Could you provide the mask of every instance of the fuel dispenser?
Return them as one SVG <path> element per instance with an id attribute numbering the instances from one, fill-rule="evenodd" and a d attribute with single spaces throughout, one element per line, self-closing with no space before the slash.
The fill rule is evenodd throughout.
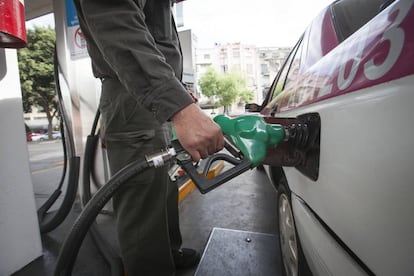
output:
<path id="1" fill-rule="evenodd" d="M 0 48 L 20 48 L 25 47 L 27 41 L 25 25 L 24 0 L 0 0 Z"/>
<path id="2" fill-rule="evenodd" d="M 0 245 L 2 249 L 0 253 L 0 275 L 10 275 L 42 255 L 42 247 L 36 214 L 36 208 L 30 171 L 23 117 L 22 112 L 22 100 L 16 48 L 24 47 L 27 41 L 25 23 L 24 4 L 22 0 L 0 0 L 0 127 L 2 134 L 0 149 L 0 173 L 1 177 L 0 186 L 1 191 L 0 198 Z"/>

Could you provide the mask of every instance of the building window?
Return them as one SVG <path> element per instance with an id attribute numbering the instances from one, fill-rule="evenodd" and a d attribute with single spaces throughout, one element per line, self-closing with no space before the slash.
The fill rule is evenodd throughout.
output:
<path id="1" fill-rule="evenodd" d="M 267 74 L 268 72 L 268 65 L 266 64 L 261 64 L 260 66 L 261 70 L 261 74 Z"/>
<path id="2" fill-rule="evenodd" d="M 263 76 L 263 86 L 265 87 L 269 87 L 270 85 L 270 81 L 269 76 L 265 76 L 264 78 Z"/>
<path id="3" fill-rule="evenodd" d="M 204 59 L 210 59 L 210 54 L 204 54 Z"/>

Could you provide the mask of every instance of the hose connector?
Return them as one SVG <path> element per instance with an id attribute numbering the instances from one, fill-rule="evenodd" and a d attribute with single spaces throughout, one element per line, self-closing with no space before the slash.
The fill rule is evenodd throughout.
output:
<path id="1" fill-rule="evenodd" d="M 297 124 L 292 124 L 288 125 L 285 129 L 286 132 L 285 141 L 287 141 L 295 147 L 298 148 L 305 148 L 307 145 L 309 137 L 309 132 L 308 125 L 299 123 Z"/>
<path id="2" fill-rule="evenodd" d="M 170 160 L 174 157 L 176 156 L 176 152 L 174 148 L 172 147 L 165 149 L 159 152 L 147 155 L 145 157 L 149 167 L 154 167 L 156 168 L 164 166 L 165 163 Z"/>

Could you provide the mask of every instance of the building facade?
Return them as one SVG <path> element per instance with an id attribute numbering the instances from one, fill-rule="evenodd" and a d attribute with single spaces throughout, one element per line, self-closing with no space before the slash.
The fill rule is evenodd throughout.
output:
<path id="1" fill-rule="evenodd" d="M 213 67 L 217 72 L 222 73 L 233 71 L 239 72 L 243 78 L 245 78 L 248 89 L 254 93 L 254 102 L 261 104 L 270 86 L 272 81 L 283 64 L 291 49 L 290 47 L 257 47 L 253 45 L 247 45 L 239 43 L 228 43 L 221 45 L 217 45 L 211 48 L 204 48 L 196 49 L 196 66 L 195 70 L 197 77 L 197 83 L 209 67 Z"/>

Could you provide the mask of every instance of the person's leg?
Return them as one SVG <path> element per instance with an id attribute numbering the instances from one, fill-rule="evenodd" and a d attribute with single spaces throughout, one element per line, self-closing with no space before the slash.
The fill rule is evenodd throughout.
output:
<path id="1" fill-rule="evenodd" d="M 176 183 L 171 181 L 168 185 L 167 203 L 168 219 L 169 232 L 171 245 L 172 250 L 176 250 L 180 249 L 182 242 L 182 238 L 179 225 L 178 199 L 178 187 Z"/>
<path id="2" fill-rule="evenodd" d="M 129 276 L 138 275 L 173 275 L 175 271 L 175 266 L 171 252 L 169 226 L 168 228 L 169 218 L 167 207 L 168 188 L 170 184 L 167 166 L 155 169 L 152 168 L 132 178 L 115 195 L 113 199 L 114 208 L 117 215 L 117 225 L 118 237 L 125 267 Z M 104 82 L 101 102 L 102 121 L 105 132 L 105 142 L 107 149 L 111 172 L 115 173 L 129 163 L 149 153 L 165 148 L 167 144 L 165 129 L 153 118 L 153 114 L 141 108 L 126 92 L 118 82 L 112 80 Z"/>
<path id="3" fill-rule="evenodd" d="M 114 208 L 117 213 L 117 224 L 118 236 L 121 247 L 123 260 L 128 275 L 173 275 L 175 268 L 170 245 L 167 221 L 167 212 L 165 206 L 165 189 L 156 184 L 166 182 L 161 179 L 164 172 L 158 169 L 151 175 L 147 174 L 142 176 L 148 180 L 141 180 L 135 179 L 129 183 L 127 187 L 114 197 Z"/>
<path id="4" fill-rule="evenodd" d="M 182 240 L 179 224 L 178 196 L 178 187 L 176 183 L 171 182 L 168 186 L 167 204 L 168 212 L 168 222 L 170 237 L 171 247 L 173 255 L 174 262 L 177 269 L 184 268 L 188 268 L 197 265 L 200 259 L 200 254 L 196 251 L 192 249 L 186 248 L 181 248 Z"/>

